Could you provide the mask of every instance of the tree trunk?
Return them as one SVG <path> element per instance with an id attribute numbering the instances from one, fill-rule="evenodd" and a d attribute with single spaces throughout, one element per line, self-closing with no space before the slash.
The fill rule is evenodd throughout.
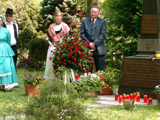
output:
<path id="1" fill-rule="evenodd" d="M 87 0 L 87 17 L 91 16 L 90 15 L 90 10 L 93 5 L 97 5 L 98 7 L 98 0 Z"/>

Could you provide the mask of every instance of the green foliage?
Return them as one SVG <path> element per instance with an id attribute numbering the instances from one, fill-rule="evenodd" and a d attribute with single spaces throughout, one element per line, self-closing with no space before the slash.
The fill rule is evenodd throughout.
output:
<path id="1" fill-rule="evenodd" d="M 82 77 L 78 79 L 72 83 L 74 87 L 77 91 L 93 91 L 102 92 L 102 86 L 104 86 L 104 81 L 101 81 L 99 77 L 95 76 L 85 76 L 87 77 Z"/>
<path id="2" fill-rule="evenodd" d="M 20 33 L 18 37 L 18 50 L 19 48 L 21 52 L 21 50 L 24 51 L 22 50 L 27 49 L 28 51 L 29 47 L 29 42 L 31 39 L 35 39 L 37 36 L 38 35 L 34 33 L 30 30 L 32 29 L 26 28 L 24 28 Z"/>
<path id="3" fill-rule="evenodd" d="M 46 120 L 56 120 L 60 119 L 69 120 L 79 120 L 80 117 L 83 120 L 87 119 L 84 112 L 86 112 L 83 110 L 85 110 L 83 106 L 77 102 L 77 95 L 78 95 L 70 85 L 70 94 L 65 94 L 65 90 L 66 86 L 62 80 L 61 79 L 53 78 L 53 80 L 43 84 L 40 90 L 41 92 L 40 97 L 36 97 L 29 101 L 29 102 L 26 107 L 25 112 L 26 117 L 32 119 L 37 119 L 37 120 L 41 119 Z"/>
<path id="4" fill-rule="evenodd" d="M 106 83 L 110 83 L 111 85 L 111 89 L 114 90 L 115 88 L 114 89 L 115 85 L 119 85 L 119 82 L 120 74 L 116 72 L 110 71 L 108 70 L 104 72 L 105 71 L 99 71 L 101 70 L 98 71 L 94 74 L 98 75 L 98 76 L 103 78 Z"/>
<path id="5" fill-rule="evenodd" d="M 34 69 L 39 70 L 43 67 L 44 61 L 46 60 L 46 56 L 48 48 L 48 43 L 45 39 L 39 38 L 34 38 L 36 39 L 32 39 L 29 43 L 29 60 L 31 64 L 30 67 Z"/>
<path id="6" fill-rule="evenodd" d="M 132 1 L 124 0 L 106 0 L 108 1 L 104 1 L 102 5 L 102 15 L 107 21 L 107 34 L 106 38 L 107 38 L 105 42 L 108 53 L 106 56 L 107 60 L 108 59 L 114 55 L 112 54 L 120 54 L 124 56 L 129 56 L 137 54 L 137 40 L 139 39 L 140 35 L 141 18 L 142 10 L 142 0 L 136 0 Z M 117 58 L 116 64 L 118 64 L 118 66 L 115 65 L 113 66 L 119 69 L 120 69 L 121 63 L 119 60 L 121 60 L 121 58 Z M 106 7 L 107 5 L 107 9 Z"/>
<path id="7" fill-rule="evenodd" d="M 41 14 L 45 20 L 43 25 L 44 29 L 42 29 L 46 32 L 50 24 L 53 23 L 53 14 L 56 10 L 60 10 L 63 14 L 63 21 L 68 24 L 71 30 L 71 32 L 73 32 L 79 34 L 79 31 L 81 22 L 80 22 L 85 15 L 86 14 L 81 6 L 77 6 L 77 1 L 75 0 L 42 0 L 44 1 L 40 4 L 42 5 Z"/>

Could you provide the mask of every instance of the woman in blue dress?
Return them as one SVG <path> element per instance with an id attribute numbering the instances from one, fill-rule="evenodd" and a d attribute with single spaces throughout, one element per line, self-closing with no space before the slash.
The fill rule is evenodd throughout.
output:
<path id="1" fill-rule="evenodd" d="M 0 79 L 1 91 L 2 89 L 4 90 L 8 90 L 14 87 L 15 86 L 11 86 L 12 83 L 17 83 L 17 77 L 15 68 L 13 59 L 14 53 L 12 49 L 11 48 L 11 38 L 9 30 L 5 29 L 7 28 L 2 27 L 3 21 L 4 19 L 3 15 L 0 15 Z M 3 89 L 2 87 L 3 85 Z"/>

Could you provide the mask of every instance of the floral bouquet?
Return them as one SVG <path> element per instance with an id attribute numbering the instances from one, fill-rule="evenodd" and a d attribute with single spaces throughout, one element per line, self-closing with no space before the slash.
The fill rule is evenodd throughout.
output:
<path id="1" fill-rule="evenodd" d="M 119 76 L 119 74 L 115 72 L 109 71 L 105 72 L 100 70 L 95 73 L 95 74 L 100 77 L 103 78 L 105 83 L 110 83 L 111 84 L 111 88 L 113 91 L 114 87 L 113 86 L 118 84 Z M 106 87 L 108 87 L 107 85 Z"/>
<path id="2" fill-rule="evenodd" d="M 160 85 L 156 85 L 158 86 L 155 86 L 155 90 L 153 92 L 157 93 L 155 94 L 160 94 Z"/>
<path id="3" fill-rule="evenodd" d="M 42 84 L 45 80 L 45 78 L 42 79 L 40 75 L 36 74 L 31 75 L 33 74 L 24 74 L 23 81 L 24 79 L 24 84 L 27 85 L 32 85 L 37 86 L 35 85 Z"/>
<path id="4" fill-rule="evenodd" d="M 103 87 L 105 83 L 103 79 L 103 78 L 96 76 L 98 75 L 92 74 L 88 74 L 90 75 L 84 76 L 80 75 L 82 76 L 76 75 L 75 74 L 76 81 L 75 81 L 72 83 L 74 87 L 77 91 L 93 91 L 102 92 L 102 85 Z"/>
<path id="5" fill-rule="evenodd" d="M 63 38 L 63 42 L 53 46 L 57 47 L 56 48 L 56 50 L 54 53 L 53 51 L 54 57 L 50 59 L 53 63 L 53 66 L 54 70 L 58 70 L 60 68 L 58 67 L 65 66 L 67 68 L 69 68 L 77 71 L 77 73 L 83 73 L 87 71 L 88 72 L 92 66 L 92 64 L 94 60 L 92 56 L 93 56 L 93 50 L 90 50 L 89 47 L 89 42 L 86 42 L 82 39 L 78 37 L 72 36 L 71 36 L 67 39 Z"/>

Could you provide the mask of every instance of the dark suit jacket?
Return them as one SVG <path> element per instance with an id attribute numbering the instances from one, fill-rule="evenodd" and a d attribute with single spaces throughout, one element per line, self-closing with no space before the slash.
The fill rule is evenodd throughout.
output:
<path id="1" fill-rule="evenodd" d="M 107 53 L 106 50 L 104 43 L 104 41 L 106 33 L 106 21 L 103 19 L 98 17 L 93 27 L 92 26 L 91 21 L 91 17 L 90 17 L 88 18 L 87 18 L 82 21 L 81 28 L 80 32 L 81 38 L 87 42 L 87 41 L 92 42 L 94 42 L 96 46 L 96 50 L 94 52 L 95 55 L 105 55 Z"/>

